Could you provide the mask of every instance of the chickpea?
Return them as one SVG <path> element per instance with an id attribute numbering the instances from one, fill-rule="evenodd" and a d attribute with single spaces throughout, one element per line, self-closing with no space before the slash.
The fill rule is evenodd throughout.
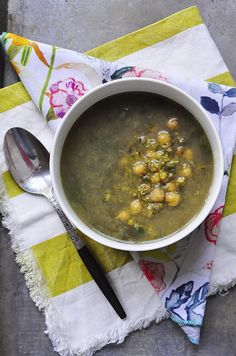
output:
<path id="1" fill-rule="evenodd" d="M 176 186 L 177 188 L 181 188 L 185 185 L 186 181 L 186 178 L 184 177 L 178 177 L 176 180 Z"/>
<path id="2" fill-rule="evenodd" d="M 117 216 L 117 220 L 118 219 L 122 222 L 127 222 L 129 220 L 130 216 L 129 212 L 126 210 L 122 210 L 122 212 L 121 210 Z"/>
<path id="3" fill-rule="evenodd" d="M 169 133 L 168 132 L 168 131 L 161 130 L 163 131 L 159 131 L 157 137 L 158 142 L 161 146 L 164 145 L 169 145 L 171 142 L 171 138 Z"/>
<path id="4" fill-rule="evenodd" d="M 142 203 L 137 199 L 133 201 L 132 201 L 130 205 L 130 209 L 132 214 L 139 214 L 142 210 Z"/>
<path id="5" fill-rule="evenodd" d="M 120 167 L 126 167 L 127 166 L 129 162 L 129 158 L 126 156 L 124 156 L 120 158 L 119 163 Z"/>
<path id="6" fill-rule="evenodd" d="M 154 173 L 150 178 L 151 182 L 154 184 L 156 184 L 160 182 L 160 176 L 158 172 Z"/>
<path id="7" fill-rule="evenodd" d="M 162 182 L 166 182 L 168 180 L 169 176 L 167 172 L 163 170 L 159 172 L 160 178 Z"/>
<path id="8" fill-rule="evenodd" d="M 138 188 L 138 192 L 143 196 L 149 194 L 151 190 L 151 186 L 148 184 L 145 183 L 141 184 Z"/>
<path id="9" fill-rule="evenodd" d="M 174 182 L 170 182 L 165 185 L 167 186 L 165 186 L 167 191 L 170 192 L 174 192 L 176 189 L 176 184 Z"/>
<path id="10" fill-rule="evenodd" d="M 160 202 L 164 201 L 165 197 L 165 193 L 162 189 L 158 188 L 155 188 L 150 194 L 150 198 L 152 202 Z"/>
<path id="11" fill-rule="evenodd" d="M 167 192 L 165 196 L 165 200 L 168 204 L 168 205 L 173 207 L 177 206 L 180 202 L 181 198 L 180 200 L 180 194 L 177 192 Z"/>
<path id="12" fill-rule="evenodd" d="M 178 122 L 177 118 L 172 118 L 168 120 L 167 126 L 170 130 L 174 131 L 177 130 L 178 126 Z"/>
<path id="13" fill-rule="evenodd" d="M 142 176 L 146 174 L 147 170 L 146 164 L 144 162 L 140 161 L 138 162 L 136 162 L 133 166 L 133 173 L 138 176 Z"/>
<path id="14" fill-rule="evenodd" d="M 182 146 L 178 146 L 176 149 L 176 153 L 178 156 L 182 156 L 184 151 L 184 147 Z"/>
<path id="15" fill-rule="evenodd" d="M 145 155 L 146 157 L 152 159 L 156 159 L 157 155 L 155 151 L 151 150 L 148 150 Z"/>
<path id="16" fill-rule="evenodd" d="M 192 149 L 188 148 L 185 148 L 183 153 L 183 157 L 187 160 L 192 160 L 193 158 L 193 153 Z"/>
<path id="17" fill-rule="evenodd" d="M 192 171 L 191 167 L 187 164 L 183 164 L 183 165 L 180 171 L 180 175 L 184 177 L 191 177 L 192 175 Z"/>

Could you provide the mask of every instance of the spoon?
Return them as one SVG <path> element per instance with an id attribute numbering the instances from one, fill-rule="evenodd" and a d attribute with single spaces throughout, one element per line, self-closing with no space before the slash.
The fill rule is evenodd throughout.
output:
<path id="1" fill-rule="evenodd" d="M 10 171 L 16 183 L 25 191 L 29 193 L 45 196 L 53 206 L 75 246 L 80 257 L 96 283 L 121 319 L 125 318 L 126 314 L 113 290 L 105 276 L 101 268 L 90 252 L 88 248 L 78 234 L 74 227 L 67 218 L 54 197 L 49 170 L 49 153 L 39 140 L 29 132 L 22 128 L 13 128 L 8 130 L 4 139 L 4 150 L 7 163 Z"/>

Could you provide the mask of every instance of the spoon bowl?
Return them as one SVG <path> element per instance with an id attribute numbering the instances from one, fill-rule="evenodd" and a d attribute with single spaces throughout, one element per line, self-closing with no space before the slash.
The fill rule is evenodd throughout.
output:
<path id="1" fill-rule="evenodd" d="M 35 194 L 43 195 L 47 197 L 49 196 L 51 188 L 51 179 L 49 171 L 49 153 L 37 138 L 21 128 L 12 128 L 6 133 L 4 143 L 4 150 L 7 162 L 12 175 L 17 184 L 24 190 L 30 193 Z"/>

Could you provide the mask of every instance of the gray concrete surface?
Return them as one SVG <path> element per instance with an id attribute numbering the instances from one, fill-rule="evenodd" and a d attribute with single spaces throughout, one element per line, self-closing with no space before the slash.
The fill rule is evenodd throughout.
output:
<path id="1" fill-rule="evenodd" d="M 7 1 L 8 0 L 4 0 L 0 1 L 0 31 L 3 31 L 7 26 L 7 21 L 8 21 L 6 13 Z M 0 45 L 0 59 L 1 57 L 0 64 L 0 89 L 3 85 L 3 77 L 4 65 L 4 61 L 2 60 L 3 56 L 3 50 Z"/>
<path id="2" fill-rule="evenodd" d="M 199 8 L 212 36 L 219 48 L 229 68 L 236 78 L 236 27 L 235 23 L 236 11 L 236 0 L 200 0 L 196 1 L 184 0 L 82 0 L 78 1 L 74 0 L 8 0 L 8 13 L 5 0 L 0 0 L 0 31 L 6 30 L 38 40 L 54 43 L 58 45 L 81 51 L 85 51 L 124 34 L 142 27 L 188 6 L 196 4 Z M 212 356 L 236 356 L 236 289 L 232 289 L 227 296 L 223 297 L 218 295 L 209 299 L 202 334 L 201 345 L 197 347 L 190 344 L 180 329 L 170 321 L 165 321 L 157 325 L 153 325 L 147 329 L 135 332 L 128 337 L 123 344 L 107 346 L 96 355 L 103 356 L 155 356 L 183 356 Z M 44 317 L 40 314 L 31 301 L 22 276 L 14 261 L 14 255 L 10 247 L 9 237 L 6 231 L 1 227 L 0 237 L 0 356 L 50 356 L 55 355 L 48 339 L 44 334 Z M 8 64 L 5 67 L 5 86 L 18 80 Z"/>

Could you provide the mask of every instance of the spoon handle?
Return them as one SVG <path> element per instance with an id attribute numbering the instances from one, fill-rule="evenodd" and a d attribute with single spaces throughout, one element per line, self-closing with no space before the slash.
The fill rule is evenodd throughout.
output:
<path id="1" fill-rule="evenodd" d="M 55 198 L 53 194 L 52 189 L 51 192 L 49 196 L 47 196 L 47 197 L 49 201 L 52 205 L 57 213 L 65 228 L 67 232 L 71 238 L 78 252 L 84 245 L 85 247 L 85 244 L 81 238 L 78 235 L 74 227 L 71 223 L 66 216 L 58 203 Z"/>
<path id="2" fill-rule="evenodd" d="M 67 218 L 59 205 L 54 197 L 54 196 L 51 190 L 51 194 L 47 197 L 57 213 L 74 244 L 78 253 L 87 269 L 102 292 L 116 312 L 121 319 L 124 319 L 126 316 L 126 314 L 118 299 L 116 295 L 104 274 L 100 266 L 94 258 L 88 248 L 83 241 L 79 236 L 76 231 L 74 227 Z"/>

